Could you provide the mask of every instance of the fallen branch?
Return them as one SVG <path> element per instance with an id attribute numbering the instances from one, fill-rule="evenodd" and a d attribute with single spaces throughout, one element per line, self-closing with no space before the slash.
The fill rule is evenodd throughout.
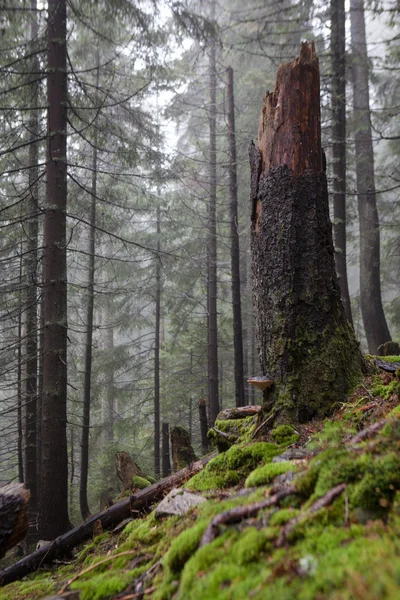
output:
<path id="1" fill-rule="evenodd" d="M 273 412 L 256 428 L 251 437 L 251 439 L 254 439 L 260 430 L 267 424 L 276 417 L 276 413 L 274 412 Z"/>
<path id="2" fill-rule="evenodd" d="M 232 437 L 227 434 L 226 433 L 219 430 L 214 426 L 211 429 L 217 433 L 219 435 L 225 439 L 231 444 L 233 443 L 231 438 Z"/>
<path id="3" fill-rule="evenodd" d="M 357 444 L 365 439 L 368 439 L 372 437 L 382 429 L 388 422 L 388 420 L 384 419 L 379 421 L 364 429 L 351 438 L 348 443 L 351 445 Z"/>
<path id="4" fill-rule="evenodd" d="M 311 515 L 323 508 L 330 505 L 346 488 L 346 483 L 341 483 L 330 490 L 313 504 L 307 512 L 300 514 L 289 521 L 282 530 L 275 544 L 275 547 L 280 548 L 286 543 L 288 536 L 296 525 Z"/>
<path id="5" fill-rule="evenodd" d="M 221 513 L 215 517 L 207 527 L 203 535 L 200 544 L 200 548 L 212 542 L 219 535 L 219 527 L 222 525 L 229 525 L 257 515 L 259 511 L 277 505 L 280 501 L 288 496 L 296 493 L 295 487 L 289 486 L 279 491 L 274 495 L 263 501 L 244 506 L 240 506 Z"/>
<path id="6" fill-rule="evenodd" d="M 67 553 L 72 549 L 92 537 L 93 526 L 96 521 L 100 521 L 103 529 L 108 529 L 113 527 L 124 519 L 133 515 L 137 516 L 142 511 L 146 509 L 152 504 L 160 500 L 173 488 L 183 484 L 187 479 L 200 471 L 216 455 L 214 454 L 196 462 L 176 473 L 155 483 L 124 500 L 115 504 L 101 512 L 94 515 L 78 526 L 69 531 L 43 547 L 0 572 L 0 586 L 6 585 L 23 577 L 39 568 L 44 564 L 48 564 Z"/>

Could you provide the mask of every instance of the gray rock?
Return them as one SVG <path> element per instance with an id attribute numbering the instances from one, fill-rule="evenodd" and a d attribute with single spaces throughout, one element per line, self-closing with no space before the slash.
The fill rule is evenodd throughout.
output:
<path id="1" fill-rule="evenodd" d="M 206 501 L 206 499 L 201 496 L 186 490 L 175 488 L 162 500 L 156 509 L 155 515 L 158 517 L 169 515 L 175 515 L 182 516 L 186 514 L 189 509 Z"/>
<path id="2" fill-rule="evenodd" d="M 277 463 L 297 459 L 302 459 L 314 456 L 313 452 L 304 448 L 290 448 L 284 452 L 280 455 L 274 457 L 271 461 Z"/>
<path id="3" fill-rule="evenodd" d="M 67 591 L 62 594 L 63 595 L 45 596 L 47 597 L 40 599 L 43 600 L 79 600 L 80 596 L 80 592 L 78 591 Z"/>

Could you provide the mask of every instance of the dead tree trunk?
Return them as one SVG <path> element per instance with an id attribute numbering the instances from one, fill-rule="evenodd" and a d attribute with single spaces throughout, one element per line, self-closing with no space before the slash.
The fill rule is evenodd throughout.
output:
<path id="1" fill-rule="evenodd" d="M 302 43 L 300 58 L 279 67 L 274 93 L 267 93 L 261 114 L 258 137 L 258 149 L 251 147 L 253 290 L 261 369 L 272 376 L 275 385 L 264 392 L 264 411 L 273 410 L 279 421 L 305 422 L 316 416 L 326 415 L 334 403 L 344 398 L 350 386 L 360 376 L 363 360 L 354 333 L 345 316 L 335 270 L 331 223 L 329 218 L 327 182 L 323 166 L 320 127 L 319 65 L 313 44 Z"/>
<path id="2" fill-rule="evenodd" d="M 168 477 L 171 473 L 170 449 L 169 440 L 169 423 L 162 423 L 162 477 Z"/>
<path id="3" fill-rule="evenodd" d="M 182 426 L 174 426 L 171 431 L 171 448 L 173 467 L 174 472 L 184 468 L 194 462 L 196 458 L 194 451 L 190 443 L 188 432 Z"/>

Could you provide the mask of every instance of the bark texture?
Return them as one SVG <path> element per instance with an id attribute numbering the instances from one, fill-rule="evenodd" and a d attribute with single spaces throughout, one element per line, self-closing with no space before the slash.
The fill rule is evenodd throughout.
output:
<path id="1" fill-rule="evenodd" d="M 336 268 L 340 287 L 342 300 L 348 320 L 352 324 L 351 307 L 347 273 L 346 220 L 346 60 L 345 37 L 345 0 L 331 0 L 331 50 L 332 72 L 332 140 L 333 200 L 334 228 L 335 258 Z"/>
<path id="2" fill-rule="evenodd" d="M 273 409 L 280 421 L 306 422 L 316 416 L 326 415 L 334 403 L 343 400 L 348 390 L 361 374 L 363 360 L 354 333 L 345 316 L 335 270 L 331 223 L 329 217 L 327 183 L 323 168 L 320 129 L 319 67 L 313 44 L 302 43 L 300 58 L 279 67 L 274 93 L 267 93 L 261 115 L 259 131 L 259 149 L 251 146 L 252 221 L 253 292 L 261 368 L 263 373 L 269 373 L 276 384 L 264 392 L 265 410 Z"/>
<path id="3" fill-rule="evenodd" d="M 69 526 L 67 503 L 68 499 L 68 466 L 66 430 L 67 422 L 66 405 L 67 397 L 67 295 L 66 250 L 66 212 L 67 190 L 66 138 L 67 134 L 67 62 L 66 39 L 66 0 L 48 0 L 48 67 L 47 88 L 48 124 L 46 175 L 47 179 L 45 216 L 44 223 L 44 257 L 43 262 L 44 326 L 43 387 L 42 422 L 42 466 L 41 499 L 39 517 L 40 536 L 44 539 L 51 539 L 64 532 Z"/>
<path id="4" fill-rule="evenodd" d="M 212 38 L 210 44 L 209 66 L 210 88 L 209 133 L 210 144 L 209 165 L 209 190 L 208 261 L 208 368 L 210 420 L 213 425 L 220 410 L 218 388 L 218 347 L 217 324 L 217 251 L 216 206 L 217 198 L 217 169 L 216 136 L 217 109 L 216 102 L 217 79 L 216 64 L 216 40 Z M 211 2 L 211 19 L 215 20 L 215 0 Z"/>
<path id="5" fill-rule="evenodd" d="M 374 167 L 374 159 L 370 117 L 368 61 L 363 0 L 350 0 L 352 58 L 353 102 L 355 137 L 356 171 L 360 233 L 360 294 L 361 312 L 370 354 L 377 354 L 378 346 L 392 340 L 383 310 L 380 277 L 380 237 L 379 220 L 375 190 Z"/>
<path id="6" fill-rule="evenodd" d="M 201 438 L 202 450 L 205 455 L 208 451 L 209 445 L 209 441 L 207 435 L 208 429 L 207 414 L 205 398 L 204 400 L 203 398 L 199 400 L 199 416 L 200 428 Z"/>
<path id="7" fill-rule="evenodd" d="M 245 405 L 244 376 L 243 341 L 242 322 L 241 297 L 240 262 L 239 234 L 238 229 L 238 200 L 237 169 L 235 120 L 234 99 L 233 70 L 230 66 L 227 70 L 228 80 L 227 90 L 228 120 L 229 162 L 230 201 L 231 251 L 232 295 L 233 323 L 234 351 L 235 398 L 237 408 Z"/>

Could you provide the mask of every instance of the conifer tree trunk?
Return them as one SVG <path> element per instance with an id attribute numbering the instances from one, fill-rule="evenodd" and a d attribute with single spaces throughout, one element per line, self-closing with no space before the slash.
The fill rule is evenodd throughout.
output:
<path id="1" fill-rule="evenodd" d="M 251 147 L 252 221 L 253 290 L 261 369 L 273 379 L 275 385 L 264 392 L 264 412 L 272 411 L 277 421 L 306 422 L 314 417 L 328 414 L 334 404 L 345 399 L 348 390 L 361 374 L 363 360 L 352 329 L 345 315 L 335 270 L 331 223 L 329 217 L 327 182 L 323 166 L 320 125 L 319 67 L 313 44 L 302 43 L 299 59 L 279 67 L 274 92 L 266 95 L 260 118 L 257 148 Z"/>
<path id="2" fill-rule="evenodd" d="M 83 521 L 90 516 L 87 494 L 88 475 L 89 463 L 89 443 L 91 396 L 92 360 L 93 332 L 94 300 L 95 268 L 96 234 L 96 213 L 97 191 L 97 135 L 95 130 L 93 146 L 91 195 L 89 241 L 89 260 L 87 296 L 86 333 L 85 356 L 84 395 L 83 396 L 83 415 L 81 437 L 81 460 L 80 483 L 80 510 Z M 96 88 L 98 88 L 99 82 L 99 52 L 97 49 L 97 63 Z"/>
<path id="3" fill-rule="evenodd" d="M 332 78 L 332 134 L 333 140 L 332 144 L 333 166 L 333 203 L 334 225 L 335 260 L 342 300 L 348 320 L 352 324 L 351 307 L 347 273 L 346 224 L 346 61 L 345 38 L 345 0 L 331 0 L 331 44 Z"/>
<path id="4" fill-rule="evenodd" d="M 41 538 L 48 540 L 53 539 L 67 530 L 69 525 L 68 510 L 68 464 L 66 431 L 67 419 L 66 409 L 67 401 L 67 290 L 66 259 L 66 218 L 67 184 L 66 142 L 67 126 L 67 64 L 66 41 L 66 0 L 48 0 L 48 70 L 47 87 L 48 125 L 46 175 L 46 201 L 44 227 L 43 290 L 44 296 L 44 355 L 43 360 L 42 471 L 40 517 L 39 523 Z"/>
<path id="5" fill-rule="evenodd" d="M 207 436 L 208 428 L 207 412 L 206 407 L 206 403 L 203 398 L 199 400 L 199 417 L 200 427 L 201 441 L 203 454 L 207 453 L 209 446 L 209 441 Z"/>
<path id="6" fill-rule="evenodd" d="M 237 176 L 236 140 L 235 125 L 234 92 L 233 69 L 228 66 L 227 73 L 228 77 L 227 94 L 228 116 L 229 158 L 230 202 L 231 236 L 231 256 L 232 290 L 233 326 L 234 348 L 235 397 L 237 407 L 244 406 L 245 404 L 243 357 L 243 339 L 242 328 L 240 262 L 238 219 Z"/>
<path id="7" fill-rule="evenodd" d="M 350 0 L 351 24 L 353 101 L 355 136 L 356 170 L 360 235 L 360 293 L 361 311 L 369 352 L 373 354 L 377 353 L 379 345 L 391 341 L 391 337 L 384 313 L 382 302 L 380 274 L 380 237 L 379 220 L 375 190 L 374 169 L 374 162 L 370 118 L 368 58 L 366 40 L 365 21 L 363 0 Z"/>
<path id="8" fill-rule="evenodd" d="M 216 75 L 216 43 L 213 37 L 210 42 L 209 63 L 210 92 L 209 127 L 210 144 L 209 167 L 209 230 L 208 253 L 208 367 L 209 389 L 209 398 L 211 425 L 214 423 L 219 411 L 218 380 L 218 348 L 217 325 L 217 246 L 216 209 L 217 191 L 216 136 L 216 124 L 217 118 L 216 95 L 217 84 Z M 211 19 L 215 20 L 215 0 L 211 1 Z"/>
<path id="9" fill-rule="evenodd" d="M 18 317 L 18 328 L 17 373 L 17 448 L 18 470 L 18 481 L 23 484 L 24 480 L 23 448 L 23 428 L 22 405 L 22 323 L 23 305 L 22 296 L 23 274 L 23 270 L 22 265 L 23 261 L 22 256 L 22 241 L 20 245 L 21 251 L 19 270 L 19 284 L 20 288 L 18 302 L 19 302 Z"/>
<path id="10" fill-rule="evenodd" d="M 154 471 L 156 479 L 160 477 L 160 336 L 161 314 L 161 273 L 160 254 L 161 246 L 160 242 L 161 222 L 161 217 L 160 208 L 158 205 L 157 210 L 157 246 L 156 269 L 156 279 L 155 316 L 155 336 L 154 359 Z"/>
<path id="11" fill-rule="evenodd" d="M 37 440 L 37 403 L 38 363 L 37 354 L 38 348 L 37 339 L 38 333 L 37 306 L 38 224 L 38 205 L 39 201 L 38 186 L 38 145 L 37 140 L 39 136 L 38 108 L 38 82 L 34 80 L 30 87 L 30 95 L 31 107 L 29 122 L 29 134 L 30 138 L 29 155 L 29 187 L 28 210 L 29 218 L 27 228 L 28 232 L 27 251 L 25 263 L 26 285 L 26 318 L 25 322 L 26 332 L 26 366 L 25 391 L 25 483 L 30 492 L 29 509 L 31 522 L 35 520 L 38 508 Z M 37 0 L 31 0 L 31 48 L 35 51 L 38 32 L 37 15 Z M 36 54 L 31 59 L 32 69 L 32 80 L 36 79 L 39 68 L 39 62 Z M 35 533 L 31 528 L 29 536 L 32 541 L 35 537 Z"/>

